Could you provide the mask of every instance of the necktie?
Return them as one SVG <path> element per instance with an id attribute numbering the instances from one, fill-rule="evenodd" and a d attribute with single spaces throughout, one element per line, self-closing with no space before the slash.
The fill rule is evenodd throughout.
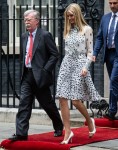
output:
<path id="1" fill-rule="evenodd" d="M 116 15 L 114 13 L 113 17 L 109 31 L 108 38 L 108 48 L 111 48 L 112 46 L 112 42 L 114 31 L 115 21 Z"/>
<path id="2" fill-rule="evenodd" d="M 32 58 L 32 54 L 33 44 L 33 36 L 31 32 L 30 34 L 30 41 L 29 48 L 27 53 L 26 62 L 26 66 L 28 63 L 30 59 L 31 62 Z"/>

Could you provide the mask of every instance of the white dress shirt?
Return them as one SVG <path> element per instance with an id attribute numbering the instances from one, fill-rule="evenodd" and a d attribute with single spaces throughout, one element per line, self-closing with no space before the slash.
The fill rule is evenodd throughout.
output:
<path id="1" fill-rule="evenodd" d="M 25 66 L 28 68 L 32 68 L 31 63 L 31 61 L 30 58 L 28 64 L 26 64 L 26 59 L 27 57 L 30 44 L 30 32 L 29 34 L 26 48 L 25 62 Z M 34 41 L 37 29 L 36 29 L 32 32 L 33 40 Z"/>
<path id="2" fill-rule="evenodd" d="M 118 21 L 118 12 L 114 14 L 116 15 L 115 21 L 114 32 L 112 40 L 112 48 L 115 48 L 114 40 L 116 28 Z M 112 11 L 112 15 L 109 23 L 108 32 L 109 35 L 109 32 L 112 20 L 113 20 L 114 13 Z M 107 40 L 108 42 L 108 37 Z"/>

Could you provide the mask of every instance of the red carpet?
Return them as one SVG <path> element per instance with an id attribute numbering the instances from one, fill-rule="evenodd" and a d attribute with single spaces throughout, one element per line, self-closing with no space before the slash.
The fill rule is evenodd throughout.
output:
<path id="1" fill-rule="evenodd" d="M 2 145 L 5 149 L 10 150 L 44 150 L 70 150 L 70 147 L 73 147 L 87 144 L 95 142 L 103 141 L 107 140 L 114 139 L 118 138 L 118 129 L 108 128 L 103 128 L 99 127 L 97 128 L 97 132 L 94 136 L 93 138 L 89 139 L 88 134 L 88 128 L 85 126 L 84 126 L 80 128 L 73 128 L 74 135 L 72 144 L 62 145 L 59 143 L 63 140 L 63 136 L 59 137 L 53 137 L 53 132 L 51 132 L 40 134 L 29 135 L 29 137 L 28 141 L 21 141 L 11 142 L 10 140 L 6 140 L 2 141 L 1 146 L 2 148 Z"/>
<path id="2" fill-rule="evenodd" d="M 115 120 L 111 121 L 105 118 L 95 118 L 95 125 L 99 127 L 107 127 L 114 128 L 118 128 L 118 120 Z M 87 125 L 86 121 L 85 124 L 86 125 Z"/>

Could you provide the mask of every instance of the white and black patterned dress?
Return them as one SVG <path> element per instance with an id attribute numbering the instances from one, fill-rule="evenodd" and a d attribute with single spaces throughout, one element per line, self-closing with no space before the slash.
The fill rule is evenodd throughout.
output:
<path id="1" fill-rule="evenodd" d="M 70 33 L 66 39 L 65 40 L 65 55 L 61 64 L 57 82 L 57 89 L 56 96 L 65 98 L 69 100 L 75 100 L 90 101 L 94 101 L 99 100 L 102 98 L 101 97 L 96 90 L 92 81 L 92 80 L 89 70 L 86 77 L 81 76 L 81 71 L 83 67 L 87 68 L 88 69 L 91 63 L 91 58 L 93 50 L 93 36 L 92 29 L 90 26 L 86 26 L 85 25 L 84 30 L 81 34 L 76 27 L 72 29 L 71 29 Z"/>

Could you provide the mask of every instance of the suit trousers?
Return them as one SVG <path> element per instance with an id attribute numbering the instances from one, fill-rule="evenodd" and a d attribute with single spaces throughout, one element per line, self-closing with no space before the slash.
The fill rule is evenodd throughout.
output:
<path id="1" fill-rule="evenodd" d="M 110 89 L 109 104 L 109 111 L 113 116 L 114 114 L 114 117 L 117 112 L 117 108 L 118 94 L 118 58 L 115 48 L 114 50 L 110 49 L 112 50 L 107 50 L 106 55 L 106 65 L 108 73 L 110 80 Z"/>
<path id="2" fill-rule="evenodd" d="M 27 136 L 28 134 L 29 124 L 29 120 L 31 116 L 32 109 L 32 105 L 35 97 L 36 97 L 41 106 L 45 111 L 52 121 L 54 129 L 55 130 L 63 130 L 63 126 L 61 118 L 57 108 L 55 102 L 52 98 L 50 88 L 48 87 L 40 89 L 38 87 L 35 81 L 33 74 L 32 69 L 26 69 L 21 85 L 21 94 L 20 99 L 18 112 L 16 116 L 16 135 L 18 135 Z"/>

